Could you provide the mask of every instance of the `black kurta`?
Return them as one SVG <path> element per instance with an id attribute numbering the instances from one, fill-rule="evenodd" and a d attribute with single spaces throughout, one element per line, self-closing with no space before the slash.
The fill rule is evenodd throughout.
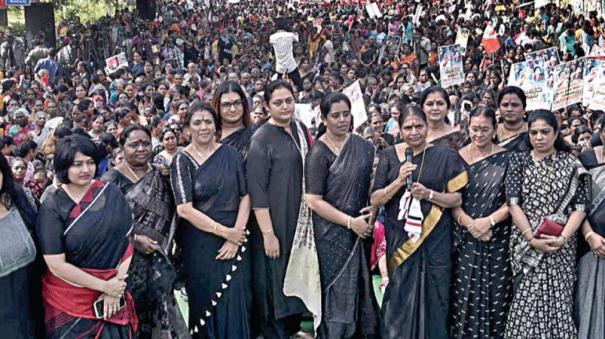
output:
<path id="1" fill-rule="evenodd" d="M 251 139 L 247 162 L 248 189 L 251 197 L 253 209 L 269 208 L 275 235 L 279 239 L 280 255 L 278 259 L 268 259 L 265 254 L 261 236 L 252 237 L 253 241 L 254 292 L 256 301 L 260 305 L 255 305 L 265 320 L 272 319 L 281 319 L 291 315 L 300 314 L 305 311 L 305 306 L 301 300 L 295 297 L 286 297 L 283 292 L 285 274 L 290 255 L 300 207 L 302 190 L 303 165 L 299 149 L 300 139 L 308 136 L 299 136 L 294 120 L 291 124 L 292 136 L 283 128 L 267 122 L 257 130 Z M 251 232 L 259 232 L 258 229 Z"/>

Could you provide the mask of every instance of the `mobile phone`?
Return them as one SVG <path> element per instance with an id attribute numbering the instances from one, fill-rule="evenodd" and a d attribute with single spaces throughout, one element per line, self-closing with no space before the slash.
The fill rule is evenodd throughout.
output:
<path id="1" fill-rule="evenodd" d="M 103 298 L 96 300 L 93 306 L 96 318 L 100 319 L 104 318 L 104 298 Z M 126 301 L 124 296 L 122 295 L 119 300 L 119 302 L 118 311 L 122 309 L 126 306 Z"/>

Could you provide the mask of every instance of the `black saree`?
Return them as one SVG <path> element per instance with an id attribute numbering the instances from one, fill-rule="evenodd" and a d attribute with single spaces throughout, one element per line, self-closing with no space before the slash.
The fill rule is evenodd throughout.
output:
<path id="1" fill-rule="evenodd" d="M 512 277 L 508 246 L 511 224 L 508 220 L 493 226 L 491 239 L 485 243 L 472 236 L 466 227 L 455 223 L 454 236 L 454 271 L 452 305 L 452 338 L 502 338 L 509 305 L 512 297 Z M 462 208 L 472 219 L 487 217 L 501 207 L 506 201 L 504 186 L 504 180 L 509 156 L 509 152 L 500 152 L 467 166 L 469 177 L 469 184 L 463 191 L 463 203 Z"/>
<path id="2" fill-rule="evenodd" d="M 247 158 L 248 151 L 250 144 L 250 140 L 255 130 L 254 126 L 244 128 L 240 129 L 226 137 L 220 140 L 221 143 L 229 145 L 234 147 L 241 155 L 245 162 Z"/>
<path id="3" fill-rule="evenodd" d="M 457 151 L 463 147 L 469 142 L 469 138 L 467 134 L 461 131 L 455 130 L 429 142 L 434 145 L 442 145 L 447 147 L 452 150 Z"/>
<path id="4" fill-rule="evenodd" d="M 322 290 L 322 321 L 318 330 L 318 338 L 347 338 L 358 337 L 371 338 L 378 335 L 378 307 L 373 291 L 367 247 L 362 239 L 351 230 L 326 220 L 317 214 L 313 213 L 314 232 L 319 262 Z M 374 147 L 362 138 L 352 134 L 340 153 L 337 157 L 323 142 L 317 142 L 306 159 L 305 173 L 307 194 L 321 195 L 325 201 L 343 213 L 356 217 L 361 209 L 367 205 L 374 154 Z"/>
<path id="5" fill-rule="evenodd" d="M 382 305 L 381 334 L 382 338 L 449 338 L 447 319 L 449 304 L 449 291 L 452 272 L 452 232 L 453 222 L 450 211 L 424 200 L 420 204 L 423 216 L 422 233 L 419 241 L 413 242 L 404 229 L 404 220 L 397 220 L 400 201 L 405 189 L 400 189 L 385 206 L 385 224 L 389 278 Z M 428 147 L 424 152 L 413 157 L 412 162 L 418 166 L 411 176 L 414 182 L 418 181 L 426 187 L 437 192 L 455 193 L 465 187 L 468 181 L 468 176 L 462 160 L 458 154 L 443 146 Z M 377 191 L 384 188 L 398 177 L 400 167 L 404 162 L 399 159 L 394 147 L 386 149 L 378 165 L 373 191 Z"/>
<path id="6" fill-rule="evenodd" d="M 499 146 L 503 147 L 509 151 L 516 152 L 523 152 L 530 151 L 531 149 L 529 142 L 528 136 L 528 132 L 524 132 L 517 135 L 504 140 L 496 140 Z"/>
<path id="7" fill-rule="evenodd" d="M 247 251 L 246 244 L 239 247 L 235 258 L 228 260 L 217 260 L 216 255 L 226 240 L 213 234 L 202 231 L 181 217 L 177 228 L 176 241 L 182 252 L 183 272 L 188 297 L 190 334 L 195 338 L 242 339 L 250 338 L 249 289 L 243 274 L 243 266 L 249 264 L 242 253 Z M 241 198 L 247 194 L 243 164 L 240 154 L 232 146 L 222 145 L 201 165 L 186 151 L 178 152 L 171 165 L 171 180 L 177 206 L 188 203 L 218 223 L 227 227 L 235 227 Z"/>
<path id="8" fill-rule="evenodd" d="M 190 336 L 173 294 L 173 284 L 176 277 L 176 273 L 169 257 L 176 225 L 174 217 L 175 211 L 175 206 L 169 182 L 159 170 L 153 169 L 135 183 L 118 170 L 114 168 L 105 173 L 102 179 L 107 182 L 111 182 L 118 186 L 126 198 L 133 214 L 135 235 L 147 236 L 158 243 L 160 250 L 149 255 L 135 250 L 129 270 L 128 285 L 135 300 L 135 304 L 140 323 L 138 338 L 185 338 Z"/>

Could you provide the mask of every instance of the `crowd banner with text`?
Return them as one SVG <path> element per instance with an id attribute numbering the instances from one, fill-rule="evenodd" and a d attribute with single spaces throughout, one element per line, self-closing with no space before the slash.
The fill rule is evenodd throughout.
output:
<path id="1" fill-rule="evenodd" d="M 464 61 L 462 49 L 460 45 L 455 44 L 453 45 L 443 46 L 439 47 L 439 58 L 440 78 L 441 86 L 445 88 L 464 83 Z"/>
<path id="2" fill-rule="evenodd" d="M 456 38 L 455 44 L 461 46 L 463 54 L 466 54 L 467 44 L 468 46 L 469 34 L 469 30 L 465 28 L 459 27 Z"/>
<path id="3" fill-rule="evenodd" d="M 557 110 L 581 102 L 583 98 L 583 86 L 584 58 L 582 58 L 559 64 L 555 69 L 555 88 L 552 107 L 552 110 Z"/>

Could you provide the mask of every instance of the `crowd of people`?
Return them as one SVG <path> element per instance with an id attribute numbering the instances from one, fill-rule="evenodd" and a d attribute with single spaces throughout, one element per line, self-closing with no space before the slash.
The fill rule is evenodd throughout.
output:
<path id="1" fill-rule="evenodd" d="M 605 112 L 578 103 L 559 110 L 528 110 L 526 92 L 506 83 L 512 63 L 523 61 L 526 53 L 556 46 L 561 60 L 573 60 L 604 46 L 605 20 L 597 12 L 581 13 L 576 7 L 547 5 L 540 8 L 507 1 L 479 1 L 379 2 L 380 18 L 359 4 L 246 0 L 236 4 L 186 0 L 158 1 L 156 20 L 145 21 L 126 9 L 86 27 L 77 20 L 58 24 L 58 46 L 50 46 L 43 32 L 27 42 L 6 30 L 0 37 L 0 280 L 0 332 L 13 338 L 286 338 L 298 336 L 330 338 L 605 338 Z M 460 27 L 470 32 L 464 56 L 464 83 L 446 88 L 440 84 L 438 47 L 453 44 Z M 357 103 L 342 90 L 358 82 L 368 119 L 356 124 Z M 495 28 L 501 48 L 489 55 L 480 41 L 488 24 Z M 105 60 L 122 52 L 128 63 L 110 66 Z M 379 305 L 372 277 L 378 276 L 384 297 Z M 301 331 L 302 319 L 313 319 L 313 333 Z M 303 117 L 302 105 L 311 106 L 314 117 Z M 177 303 L 182 296 L 188 301 L 186 314 Z"/>

